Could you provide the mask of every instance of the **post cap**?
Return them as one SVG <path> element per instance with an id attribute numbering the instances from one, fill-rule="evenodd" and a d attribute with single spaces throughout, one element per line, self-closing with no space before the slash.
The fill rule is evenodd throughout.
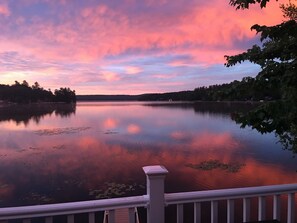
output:
<path id="1" fill-rule="evenodd" d="M 169 172 L 168 171 L 164 166 L 158 165 L 155 165 L 151 166 L 145 166 L 143 167 L 143 171 L 144 171 L 146 175 L 155 176 L 165 175 Z"/>

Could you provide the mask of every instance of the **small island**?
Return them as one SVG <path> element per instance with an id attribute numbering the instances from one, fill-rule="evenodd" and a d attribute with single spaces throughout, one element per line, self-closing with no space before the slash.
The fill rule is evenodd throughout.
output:
<path id="1" fill-rule="evenodd" d="M 20 103 L 24 104 L 42 102 L 57 102 L 72 103 L 76 103 L 76 97 L 75 90 L 71 90 L 70 88 L 62 88 L 54 90 L 54 94 L 50 89 L 46 90 L 40 86 L 38 82 L 36 82 L 31 87 L 28 82 L 24 80 L 22 83 L 17 81 L 12 85 L 8 85 L 0 84 L 0 104 L 13 103 Z"/>

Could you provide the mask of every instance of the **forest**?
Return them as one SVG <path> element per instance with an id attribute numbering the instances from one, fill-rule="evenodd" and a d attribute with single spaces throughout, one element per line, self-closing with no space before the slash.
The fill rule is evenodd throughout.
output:
<path id="1" fill-rule="evenodd" d="M 206 87 L 199 87 L 191 91 L 172 92 L 168 93 L 156 94 L 147 94 L 139 95 L 138 100 L 143 101 L 207 101 L 265 101 L 278 100 L 281 96 L 279 87 L 276 86 L 266 85 L 259 81 L 255 78 L 249 77 L 245 77 L 240 81 L 236 80 L 229 83 L 218 85 L 213 85 Z"/>
<path id="2" fill-rule="evenodd" d="M 53 93 L 50 89 L 46 90 L 40 86 L 38 82 L 36 82 L 31 87 L 28 82 L 24 80 L 21 84 L 17 81 L 11 85 L 6 85 L 0 84 L 0 100 L 5 102 L 20 103 L 24 103 L 47 102 L 55 102 L 76 103 L 76 96 L 75 91 L 68 88 L 64 88 L 56 89 Z"/>
<path id="3" fill-rule="evenodd" d="M 31 87 L 26 80 L 21 83 L 17 81 L 12 85 L 6 85 L 0 84 L 0 100 L 17 103 L 51 102 L 60 102 L 73 103 L 77 100 L 114 101 L 130 100 L 147 101 L 263 101 L 279 100 L 281 96 L 280 89 L 276 86 L 270 87 L 251 77 L 245 77 L 240 81 L 236 80 L 229 83 L 212 85 L 207 87 L 199 87 L 193 90 L 163 93 L 152 93 L 137 95 L 80 95 L 76 96 L 75 91 L 68 88 L 61 88 L 52 92 L 50 89 L 46 90 L 40 86 L 37 81 Z"/>
<path id="4" fill-rule="evenodd" d="M 284 22 L 273 26 L 254 24 L 250 30 L 255 30 L 260 37 L 261 44 L 253 46 L 240 54 L 229 56 L 225 56 L 226 61 L 225 66 L 230 67 L 246 61 L 257 64 L 261 67 L 261 71 L 256 75 L 256 82 L 262 85 L 266 89 L 271 89 L 272 92 L 275 91 L 279 94 L 279 100 L 275 100 L 267 102 L 247 113 L 236 114 L 234 120 L 243 127 L 250 126 L 263 134 L 274 132 L 279 138 L 279 142 L 286 148 L 291 150 L 297 154 L 297 74 L 297 5 L 290 1 L 286 4 L 280 4 L 280 8 L 283 12 Z M 260 4 L 261 8 L 265 7 L 269 0 L 230 0 L 230 4 L 238 9 L 248 9 L 250 4 Z"/>

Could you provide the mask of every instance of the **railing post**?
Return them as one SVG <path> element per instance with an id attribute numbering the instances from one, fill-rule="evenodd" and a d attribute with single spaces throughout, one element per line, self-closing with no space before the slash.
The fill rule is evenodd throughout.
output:
<path id="1" fill-rule="evenodd" d="M 143 169 L 146 175 L 147 183 L 147 194 L 149 197 L 149 202 L 147 210 L 147 222 L 150 223 L 164 223 L 165 221 L 165 208 L 164 187 L 164 183 L 165 177 L 168 172 L 166 168 L 162 166 L 157 165 L 155 166 L 147 166 L 143 167 Z"/>

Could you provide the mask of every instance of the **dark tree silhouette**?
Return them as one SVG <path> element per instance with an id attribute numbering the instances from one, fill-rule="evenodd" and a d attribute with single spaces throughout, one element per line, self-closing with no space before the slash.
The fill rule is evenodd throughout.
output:
<path id="1" fill-rule="evenodd" d="M 261 66 L 261 70 L 256 77 L 256 81 L 258 85 L 272 90 L 277 89 L 280 94 L 280 100 L 266 103 L 247 114 L 239 114 L 234 118 L 237 122 L 242 124 L 243 127 L 248 125 L 263 133 L 274 132 L 278 135 L 285 148 L 291 149 L 295 154 L 297 151 L 297 21 L 296 23 L 297 13 L 296 6 L 290 2 L 288 5 L 281 5 L 281 8 L 284 13 L 284 17 L 288 19 L 280 24 L 273 26 L 262 26 L 257 24 L 251 27 L 261 35 L 262 46 L 255 45 L 250 49 L 243 53 L 233 56 L 226 56 L 227 61 L 226 66 L 228 67 L 247 60 Z M 230 4 L 241 8 L 248 8 L 248 5 L 244 5 L 243 2 L 250 4 L 257 2 L 264 6 L 269 1 L 237 0 Z"/>
<path id="2" fill-rule="evenodd" d="M 58 102 L 64 102 L 69 103 L 73 102 L 74 104 L 76 101 L 76 97 L 74 89 L 73 91 L 69 88 L 60 88 L 59 90 L 55 90 L 55 100 Z"/>
<path id="3" fill-rule="evenodd" d="M 232 6 L 233 6 L 237 9 L 248 9 L 250 4 L 260 4 L 261 8 L 266 7 L 266 4 L 270 1 L 268 0 L 230 0 L 229 4 Z"/>
<path id="4" fill-rule="evenodd" d="M 71 103 L 76 102 L 76 97 L 74 89 L 73 91 L 69 88 L 60 88 L 60 90 L 56 90 L 54 95 L 50 90 L 46 90 L 41 87 L 40 86 L 38 82 L 36 82 L 30 87 L 28 82 L 24 80 L 21 85 L 18 81 L 15 81 L 15 84 L 11 85 L 0 85 L 0 100 L 9 102 L 20 103 L 44 102 L 62 102 Z"/>

